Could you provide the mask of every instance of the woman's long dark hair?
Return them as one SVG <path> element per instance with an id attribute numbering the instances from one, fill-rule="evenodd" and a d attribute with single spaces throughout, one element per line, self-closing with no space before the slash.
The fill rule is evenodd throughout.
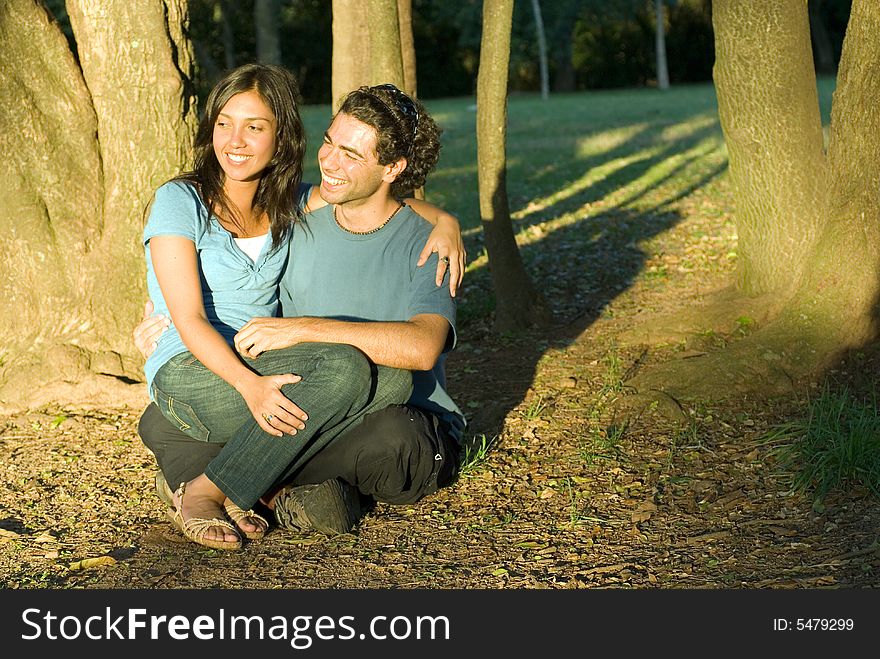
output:
<path id="1" fill-rule="evenodd" d="M 213 130 L 219 114 L 228 101 L 237 94 L 254 91 L 259 95 L 276 118 L 275 154 L 262 174 L 253 203 L 255 211 L 268 213 L 273 248 L 280 246 L 293 223 L 300 217 L 301 211 L 296 202 L 296 193 L 301 181 L 305 148 L 305 134 L 299 113 L 300 99 L 297 83 L 293 75 L 284 67 L 262 64 L 246 64 L 231 71 L 215 85 L 208 97 L 204 114 L 200 121 L 195 140 L 193 169 L 175 178 L 196 184 L 206 208 L 241 228 L 242 218 L 224 191 L 224 173 L 214 153 Z"/>

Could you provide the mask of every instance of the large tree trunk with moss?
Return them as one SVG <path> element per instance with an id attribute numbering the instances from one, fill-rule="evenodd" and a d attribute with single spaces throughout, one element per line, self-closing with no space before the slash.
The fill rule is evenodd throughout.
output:
<path id="1" fill-rule="evenodd" d="M 146 300 L 144 256 L 141 239 L 144 211 L 156 186 L 180 170 L 189 151 L 196 113 L 195 99 L 186 85 L 191 72 L 191 50 L 182 30 L 186 19 L 186 0 L 68 0 L 67 7 L 77 44 L 78 64 L 59 28 L 36 0 L 9 0 L 0 5 L 0 46 L 4 63 L 0 70 L 0 125 L 19 129 L 0 131 L 0 148 L 8 155 L 0 169 L 5 188 L 0 200 L 0 231 L 7 247 L 0 256 L 0 345 L 0 402 L 7 407 L 77 401 L 106 404 L 107 384 L 142 380 L 142 361 L 136 354 L 130 335 Z"/>
<path id="2" fill-rule="evenodd" d="M 483 26 L 477 87 L 477 134 L 478 180 L 481 218 L 495 295 L 495 330 L 500 331 L 514 331 L 545 324 L 549 319 L 548 309 L 542 297 L 535 289 L 525 269 L 513 232 L 506 186 L 506 148 L 507 92 L 513 0 L 483 0 Z"/>
<path id="3" fill-rule="evenodd" d="M 730 174 L 735 190 L 740 263 L 736 290 L 743 296 L 768 293 L 780 300 L 778 312 L 764 327 L 716 353 L 697 359 L 680 360 L 640 375 L 631 382 L 638 389 L 658 389 L 682 397 L 718 398 L 733 392 L 775 392 L 789 390 L 802 379 L 815 377 L 846 351 L 876 339 L 876 312 L 880 282 L 880 105 L 876 101 L 880 92 L 880 5 L 870 0 L 854 0 L 842 54 L 832 112 L 830 143 L 825 157 L 810 49 L 810 37 L 806 3 L 801 0 L 782 0 L 772 3 L 744 3 L 733 0 L 716 0 L 712 7 L 717 49 L 715 75 L 722 125 L 730 156 Z M 731 316 L 737 314 L 735 297 L 731 303 Z"/>

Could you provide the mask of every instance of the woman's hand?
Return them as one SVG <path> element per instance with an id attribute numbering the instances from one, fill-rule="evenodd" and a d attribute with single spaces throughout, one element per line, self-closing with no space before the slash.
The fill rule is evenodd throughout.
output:
<path id="1" fill-rule="evenodd" d="M 281 387 L 287 384 L 295 384 L 302 380 L 301 376 L 292 374 L 263 376 L 255 375 L 242 385 L 236 387 L 246 402 L 258 425 L 267 433 L 280 437 L 285 433 L 295 435 L 297 431 L 305 428 L 305 422 L 308 418 L 307 414 L 282 393 Z"/>
<path id="2" fill-rule="evenodd" d="M 447 268 L 449 268 L 449 288 L 451 296 L 454 297 L 463 279 L 467 255 L 461 234 L 458 220 L 450 214 L 437 209 L 437 219 L 434 227 L 424 247 L 419 256 L 417 266 L 423 266 L 432 253 L 437 253 L 439 258 L 436 276 L 436 285 L 440 286 Z"/>
<path id="3" fill-rule="evenodd" d="M 148 300 L 145 305 L 143 320 L 133 329 L 133 339 L 136 347 L 143 357 L 145 361 L 155 349 L 159 338 L 164 331 L 170 326 L 170 320 L 165 316 L 161 314 L 152 317 L 154 306 L 152 302 Z"/>

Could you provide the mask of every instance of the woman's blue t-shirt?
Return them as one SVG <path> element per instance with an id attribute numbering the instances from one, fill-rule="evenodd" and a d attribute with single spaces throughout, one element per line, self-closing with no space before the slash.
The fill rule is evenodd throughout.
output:
<path id="1" fill-rule="evenodd" d="M 278 314 L 278 283 L 288 257 L 287 243 L 274 250 L 269 239 L 255 262 L 236 245 L 232 236 L 206 208 L 193 184 L 183 181 L 170 181 L 157 190 L 143 234 L 146 258 L 148 292 L 157 313 L 171 317 L 154 272 L 150 250 L 150 241 L 154 236 L 170 235 L 181 236 L 193 241 L 197 251 L 202 297 L 207 318 L 213 327 L 232 345 L 234 336 L 247 321 L 255 317 L 270 317 Z M 155 349 L 145 363 L 145 373 L 149 391 L 156 371 L 172 357 L 188 350 L 173 323 L 161 336 Z"/>

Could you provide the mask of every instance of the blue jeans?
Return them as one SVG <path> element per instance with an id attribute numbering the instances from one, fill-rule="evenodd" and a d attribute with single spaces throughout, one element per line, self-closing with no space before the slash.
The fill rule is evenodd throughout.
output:
<path id="1" fill-rule="evenodd" d="M 269 351 L 254 360 L 243 359 L 252 369 L 264 375 L 292 373 L 302 376 L 301 382 L 282 386 L 282 392 L 309 415 L 305 428 L 295 435 L 273 436 L 263 431 L 256 422 L 241 395 L 230 385 L 207 368 L 190 353 L 179 354 L 162 366 L 153 381 L 153 396 L 163 415 L 189 436 L 201 441 L 226 443 L 204 472 L 227 496 L 243 509 L 250 509 L 264 493 L 287 478 L 334 438 L 360 422 L 365 415 L 390 405 L 404 403 L 413 389 L 410 371 L 372 365 L 359 350 L 344 344 L 305 343 L 279 350 Z"/>

